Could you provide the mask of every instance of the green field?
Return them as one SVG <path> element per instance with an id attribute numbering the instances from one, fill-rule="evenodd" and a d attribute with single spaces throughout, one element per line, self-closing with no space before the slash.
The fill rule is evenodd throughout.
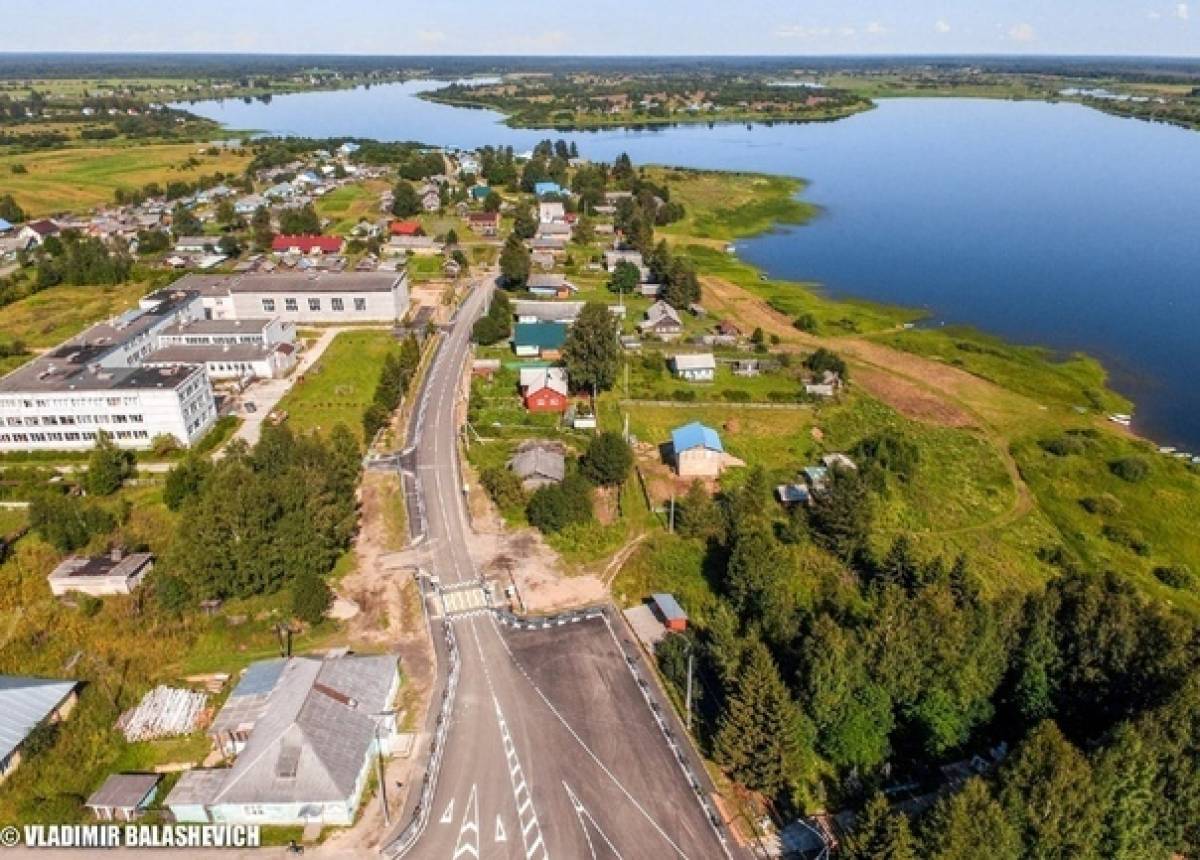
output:
<path id="1" fill-rule="evenodd" d="M 670 188 L 673 202 L 683 203 L 686 213 L 684 219 L 660 229 L 665 236 L 686 236 L 692 239 L 732 240 L 738 237 L 765 232 L 780 224 L 792 225 L 806 223 L 817 215 L 817 207 L 795 198 L 806 187 L 803 181 L 789 177 L 709 171 L 682 170 L 673 168 L 654 168 L 646 172 L 650 180 L 665 184 Z"/>
<path id="2" fill-rule="evenodd" d="M 396 341 L 389 331 L 366 330 L 359 332 L 343 332 L 336 337 L 316 365 L 301 377 L 278 405 L 277 409 L 288 412 L 288 426 L 298 433 L 313 432 L 327 433 L 339 423 L 344 424 L 362 440 L 362 413 L 372 400 L 385 355 L 396 348 Z"/>
<path id="3" fill-rule="evenodd" d="M 151 144 L 136 143 L 105 146 L 83 146 L 0 156 L 0 188 L 13 196 L 32 218 L 66 211 L 81 212 L 112 200 L 117 189 L 135 190 L 150 182 L 194 181 L 201 176 L 218 173 L 241 174 L 250 158 L 224 149 L 215 155 L 208 155 L 206 145 L 197 143 Z M 11 170 L 13 164 L 22 164 L 28 172 L 14 175 Z M 190 164 L 188 159 L 195 159 L 199 164 Z"/>
<path id="4" fill-rule="evenodd" d="M 0 335 L 7 339 L 23 341 L 28 347 L 39 348 L 54 346 L 99 320 L 118 314 L 136 305 L 138 300 L 149 291 L 150 285 L 142 280 L 115 286 L 56 286 L 34 294 L 4 307 L 0 308 Z"/>

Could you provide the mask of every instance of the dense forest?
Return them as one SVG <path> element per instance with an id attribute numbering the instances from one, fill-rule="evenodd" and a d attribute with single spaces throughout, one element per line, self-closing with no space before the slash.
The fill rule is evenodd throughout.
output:
<path id="1" fill-rule="evenodd" d="M 663 640 L 657 659 L 677 693 L 684 694 L 689 656 L 695 656 L 700 742 L 740 783 L 763 794 L 786 815 L 819 809 L 859 811 L 842 847 L 850 858 L 1148 858 L 1200 851 L 1200 640 L 1195 623 L 1142 596 L 1118 574 L 1066 570 L 1041 593 L 984 595 L 967 559 L 917 558 L 903 536 L 880 558 L 866 549 L 873 499 L 904 478 L 908 457 L 885 439 L 870 439 L 857 449 L 858 471 L 837 471 L 819 504 L 780 515 L 761 471 L 714 500 L 697 485 L 679 505 L 678 532 L 703 548 L 705 574 L 718 598 L 697 612 L 696 632 Z M 967 773 L 951 777 L 943 765 L 966 761 Z"/>

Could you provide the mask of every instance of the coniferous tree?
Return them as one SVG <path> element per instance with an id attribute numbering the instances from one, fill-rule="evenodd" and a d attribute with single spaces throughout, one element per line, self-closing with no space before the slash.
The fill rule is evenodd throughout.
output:
<path id="1" fill-rule="evenodd" d="M 990 860 L 1020 860 L 1022 851 L 1018 833 L 993 795 L 987 783 L 979 777 L 972 777 L 956 792 L 940 799 L 930 812 L 921 829 L 924 846 L 928 852 L 929 860 L 975 860 L 986 857 Z"/>

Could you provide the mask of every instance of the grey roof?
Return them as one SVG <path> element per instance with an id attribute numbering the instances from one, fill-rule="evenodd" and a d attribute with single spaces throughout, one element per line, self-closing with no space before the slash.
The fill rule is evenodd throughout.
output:
<path id="1" fill-rule="evenodd" d="M 361 293 L 368 292 L 392 292 L 402 275 L 386 272 L 282 272 L 278 273 L 249 273 L 226 275 L 186 275 L 172 285 L 172 289 L 196 291 L 202 295 L 223 295 L 231 293 L 334 292 Z"/>
<path id="2" fill-rule="evenodd" d="M 0 760 L 7 758 L 25 739 L 33 729 L 58 707 L 76 687 L 77 681 L 0 675 Z"/>
<path id="3" fill-rule="evenodd" d="M 397 673 L 397 663 L 395 655 L 346 656 L 327 660 L 304 657 L 288 659 L 245 746 L 224 781 L 207 803 L 314 803 L 342 801 L 351 795 L 374 741 L 376 720 L 370 715 L 385 710 Z"/>
<path id="4" fill-rule="evenodd" d="M 199 364 L 209 362 L 232 361 L 246 362 L 266 359 L 272 352 L 274 348 L 257 343 L 245 343 L 241 344 L 171 344 L 158 349 L 146 356 L 143 361 L 147 365 Z"/>
<path id="5" fill-rule="evenodd" d="M 201 368 L 185 365 L 92 370 L 83 362 L 57 363 L 44 354 L 22 366 L 0 380 L 0 393 L 7 392 L 104 391 L 109 390 L 176 389 L 189 382 L 194 374 L 204 372 Z"/>
<path id="6" fill-rule="evenodd" d="M 563 274 L 533 274 L 528 277 L 526 284 L 529 289 L 538 288 L 552 288 L 556 289 L 564 286 L 573 291 L 577 289 Z"/>
<path id="7" fill-rule="evenodd" d="M 183 773 L 167 797 L 165 803 L 169 805 L 202 805 L 210 801 L 230 772 L 228 769 L 195 769 Z"/>
<path id="8" fill-rule="evenodd" d="M 91 807 L 113 807 L 125 809 L 135 809 L 142 805 L 161 780 L 161 776 L 157 774 L 112 774 L 105 781 L 87 800 L 85 805 Z"/>
<path id="9" fill-rule="evenodd" d="M 542 446 L 530 446 L 520 451 L 509 461 L 509 468 L 521 479 L 544 478 L 560 483 L 565 476 L 565 458 L 562 452 Z"/>
<path id="10" fill-rule="evenodd" d="M 260 333 L 274 321 L 269 318 L 247 318 L 243 319 L 196 319 L 174 324 L 163 328 L 158 334 L 159 338 L 194 334 L 214 335 L 229 334 L 244 334 L 248 332 Z"/>
<path id="11" fill-rule="evenodd" d="M 547 301 L 519 300 L 514 303 L 514 314 L 518 317 L 534 317 L 542 321 L 571 322 L 577 319 L 583 308 L 584 303 L 580 301 Z"/>
<path id="12" fill-rule="evenodd" d="M 133 553 L 126 555 L 102 555 L 90 557 L 71 556 L 61 562 L 50 574 L 50 580 L 80 580 L 92 578 L 111 577 L 127 578 L 136 574 L 153 561 L 153 556 L 149 553 Z"/>
<path id="13" fill-rule="evenodd" d="M 265 708 L 268 696 L 277 684 L 287 661 L 281 658 L 255 662 L 247 668 L 225 704 L 210 725 L 209 734 L 215 735 L 230 731 L 247 728 L 255 723 Z"/>

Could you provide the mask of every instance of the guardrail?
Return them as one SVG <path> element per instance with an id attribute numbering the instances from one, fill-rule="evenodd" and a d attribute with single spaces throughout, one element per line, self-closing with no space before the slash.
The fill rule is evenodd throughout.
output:
<path id="1" fill-rule="evenodd" d="M 443 620 L 443 632 L 445 637 L 449 664 L 448 678 L 430 746 L 430 761 L 425 773 L 412 820 L 391 843 L 382 847 L 381 852 L 388 858 L 403 858 L 420 837 L 427 825 L 432 806 L 457 686 L 461 664 L 456 637 L 451 624 Z"/>

